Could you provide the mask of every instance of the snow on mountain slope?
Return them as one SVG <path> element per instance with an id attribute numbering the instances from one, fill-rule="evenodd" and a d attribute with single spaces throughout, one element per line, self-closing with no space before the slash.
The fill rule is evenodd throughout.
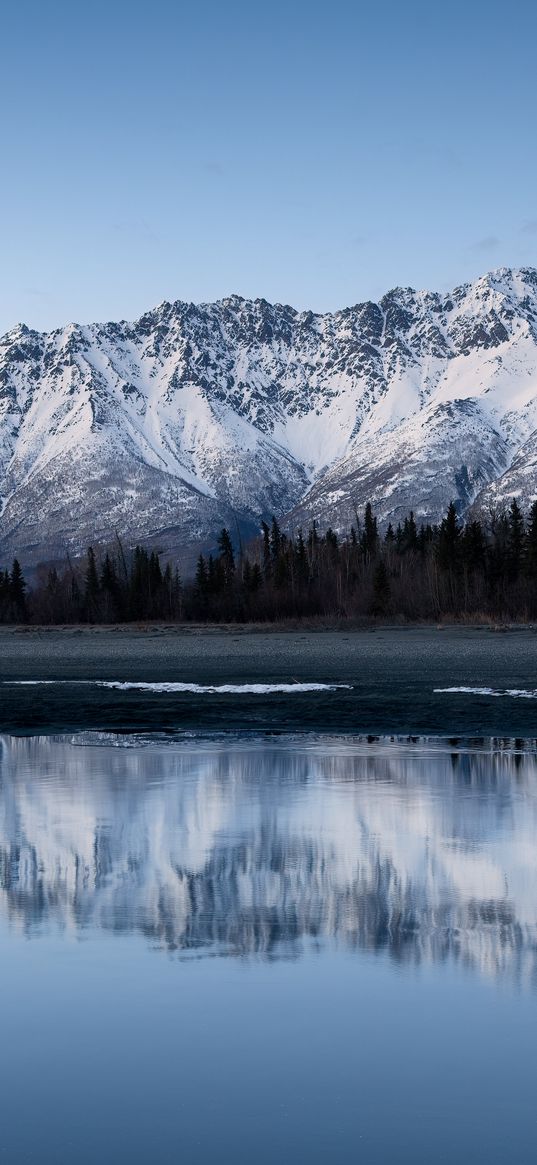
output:
<path id="1" fill-rule="evenodd" d="M 537 456 L 532 452 L 537 425 L 537 270 L 496 271 L 447 295 L 396 288 L 381 299 L 323 316 L 235 296 L 211 305 L 164 303 L 135 322 L 69 326 L 46 335 L 18 326 L 0 341 L 0 558 L 16 552 L 28 563 L 83 551 L 89 542 L 109 542 L 117 533 L 130 544 L 139 539 L 191 559 L 200 546 L 212 545 L 222 523 L 250 533 L 264 516 L 288 514 L 292 526 L 316 520 L 342 528 L 355 520 L 355 511 L 371 499 L 383 520 L 397 520 L 412 505 L 421 516 L 436 520 L 454 497 L 462 508 L 502 501 L 517 492 L 525 503 L 537 493 Z"/>
<path id="2" fill-rule="evenodd" d="M 396 427 L 354 442 L 351 451 L 323 475 L 289 516 L 292 527 L 307 526 L 313 519 L 337 529 L 346 528 L 356 524 L 365 500 L 371 500 L 381 523 L 402 521 L 412 508 L 418 520 L 438 519 L 446 511 L 446 499 L 457 498 L 463 510 L 492 479 L 503 471 L 508 463 L 508 450 L 505 440 L 492 425 L 475 400 L 457 400 L 438 404 L 434 402 Z"/>
<path id="3" fill-rule="evenodd" d="M 380 303 L 387 321 L 396 303 L 398 310 L 396 326 L 382 337 L 388 349 L 383 390 L 349 443 L 348 451 L 321 475 L 289 517 L 294 526 L 314 520 L 340 528 L 355 521 L 357 509 L 370 499 L 382 521 L 399 521 L 412 506 L 420 518 L 438 521 L 450 500 L 456 500 L 462 513 L 477 499 L 479 505 L 504 504 L 515 492 L 526 505 L 537 493 L 537 457 L 531 455 L 537 426 L 537 271 L 528 268 L 516 273 L 502 269 L 444 297 L 404 290 L 393 291 Z"/>

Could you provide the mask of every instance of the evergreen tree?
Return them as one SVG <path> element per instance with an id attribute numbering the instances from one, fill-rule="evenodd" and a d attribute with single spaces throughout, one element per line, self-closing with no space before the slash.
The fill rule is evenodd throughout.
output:
<path id="1" fill-rule="evenodd" d="M 287 586 L 290 578 L 289 561 L 287 557 L 284 553 L 280 552 L 280 553 L 274 564 L 273 573 L 274 584 L 279 589 L 283 588 Z"/>
<path id="2" fill-rule="evenodd" d="M 100 589 L 104 604 L 104 613 L 106 618 L 111 619 L 116 619 L 119 613 L 120 601 L 120 589 L 115 564 L 107 551 L 101 568 L 100 585 Z"/>
<path id="3" fill-rule="evenodd" d="M 338 557 L 338 551 L 339 547 L 337 534 L 329 527 L 325 534 L 325 542 L 331 553 L 332 559 L 335 561 Z"/>
<path id="4" fill-rule="evenodd" d="M 226 528 L 223 528 L 218 538 L 219 560 L 222 572 L 223 582 L 224 586 L 229 588 L 232 585 L 235 573 L 235 561 L 232 543 L 229 532 Z"/>
<path id="5" fill-rule="evenodd" d="M 151 596 L 149 566 L 149 559 L 147 551 L 144 547 L 137 545 L 134 550 L 129 583 L 130 609 L 131 618 L 144 619 L 151 615 Z"/>
<path id="6" fill-rule="evenodd" d="M 507 573 L 509 579 L 513 582 L 517 580 L 521 568 L 524 545 L 524 520 L 522 511 L 516 499 L 517 498 L 513 498 L 509 511 L 508 520 L 509 527 L 508 540 L 508 550 Z"/>
<path id="7" fill-rule="evenodd" d="M 162 579 L 162 591 L 165 610 L 165 614 L 167 618 L 173 618 L 175 614 L 179 613 L 176 607 L 176 601 L 177 597 L 175 591 L 174 578 L 170 562 L 167 562 Z"/>
<path id="8" fill-rule="evenodd" d="M 276 563 L 280 556 L 282 549 L 282 534 L 278 523 L 275 517 L 273 516 L 271 525 L 270 536 L 270 549 L 272 562 Z"/>
<path id="9" fill-rule="evenodd" d="M 26 614 L 26 584 L 20 564 L 16 557 L 13 561 L 11 573 L 9 581 L 9 593 L 11 601 L 15 614 L 18 619 L 23 619 Z"/>
<path id="10" fill-rule="evenodd" d="M 297 537 L 295 555 L 297 575 L 300 583 L 303 584 L 306 582 L 308 575 L 308 564 L 306 547 L 301 529 L 299 529 Z"/>
<path id="11" fill-rule="evenodd" d="M 154 550 L 151 554 L 149 561 L 149 586 L 151 597 L 153 598 L 157 597 L 162 586 L 162 573 L 159 556 Z"/>
<path id="12" fill-rule="evenodd" d="M 368 502 L 365 509 L 364 518 L 364 525 L 363 544 L 364 552 L 372 558 L 376 554 L 378 543 L 378 532 L 377 521 L 373 514 L 371 503 Z"/>
<path id="13" fill-rule="evenodd" d="M 212 554 L 210 554 L 207 563 L 207 591 L 208 595 L 219 595 L 223 591 L 225 584 L 223 565 L 220 560 L 215 560 Z"/>
<path id="14" fill-rule="evenodd" d="M 195 586 L 198 597 L 202 598 L 206 598 L 208 587 L 208 577 L 207 566 L 203 554 L 200 554 L 197 563 L 195 578 Z"/>
<path id="15" fill-rule="evenodd" d="M 438 542 L 438 561 L 442 569 L 452 571 L 457 570 L 460 562 L 459 553 L 459 548 L 461 529 L 458 521 L 455 503 L 451 502 L 448 508 L 446 516 L 441 523 Z"/>
<path id="16" fill-rule="evenodd" d="M 87 562 L 85 578 L 84 599 L 84 605 L 87 619 L 93 620 L 97 612 L 99 596 L 99 582 L 95 554 L 93 549 L 90 545 L 87 552 Z"/>
<path id="17" fill-rule="evenodd" d="M 401 548 L 403 553 L 418 550 L 418 534 L 413 510 L 410 512 L 409 516 L 404 519 L 402 534 L 402 543 Z"/>
<path id="18" fill-rule="evenodd" d="M 270 579 L 272 571 L 271 549 L 270 542 L 270 532 L 267 523 L 263 520 L 262 525 L 263 551 L 263 569 L 264 577 L 267 582 Z"/>

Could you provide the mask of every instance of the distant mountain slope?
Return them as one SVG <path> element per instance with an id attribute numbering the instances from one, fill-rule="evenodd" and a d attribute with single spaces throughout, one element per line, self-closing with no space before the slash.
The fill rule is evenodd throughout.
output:
<path id="1" fill-rule="evenodd" d="M 83 551 L 89 542 L 111 541 L 117 531 L 129 545 L 138 539 L 193 557 L 200 546 L 211 545 L 221 524 L 252 532 L 262 516 L 287 514 L 293 526 L 313 520 L 345 528 L 368 499 L 373 502 L 382 520 L 397 520 L 413 504 L 420 517 L 437 520 L 453 497 L 461 507 L 498 505 L 516 493 L 526 502 L 537 495 L 537 270 L 496 271 L 447 295 L 401 289 L 389 292 L 378 304 L 367 303 L 323 316 L 235 296 L 208 306 L 165 302 L 136 322 L 69 327 L 44 335 L 20 325 L 0 340 L 0 559 L 16 551 L 27 563 Z"/>

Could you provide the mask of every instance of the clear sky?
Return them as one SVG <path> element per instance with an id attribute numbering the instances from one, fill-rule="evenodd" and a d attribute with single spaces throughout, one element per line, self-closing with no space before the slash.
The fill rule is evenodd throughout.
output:
<path id="1" fill-rule="evenodd" d="M 235 292 L 324 311 L 378 296 L 397 284 L 445 289 L 499 265 L 537 265 L 537 168 L 536 5 L 528 2 L 386 2 L 217 0 L 67 3 L 60 0 L 6 0 L 2 15 L 0 226 L 1 253 L 0 333 L 20 320 L 42 329 L 70 321 L 133 318 L 163 299 L 210 300 Z"/>

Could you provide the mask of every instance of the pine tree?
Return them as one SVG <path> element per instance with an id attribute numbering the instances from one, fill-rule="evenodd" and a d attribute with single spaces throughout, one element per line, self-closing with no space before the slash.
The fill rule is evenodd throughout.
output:
<path id="1" fill-rule="evenodd" d="M 90 546 L 87 552 L 87 563 L 85 579 L 84 600 L 84 605 L 86 613 L 86 617 L 91 620 L 95 617 L 97 610 L 99 595 L 99 582 L 95 556 L 93 548 Z"/>
<path id="2" fill-rule="evenodd" d="M 276 564 L 280 557 L 282 546 L 282 534 L 278 523 L 275 517 L 273 516 L 271 525 L 270 536 L 270 549 L 272 562 Z"/>
<path id="3" fill-rule="evenodd" d="M 195 578 L 195 588 L 198 598 L 205 600 L 207 596 L 208 586 L 208 577 L 207 566 L 203 554 L 200 554 L 197 563 Z"/>
<path id="4" fill-rule="evenodd" d="M 20 619 L 24 618 L 26 614 L 26 584 L 20 564 L 16 557 L 13 562 L 9 583 L 9 592 L 11 601 L 16 617 Z"/>
<path id="5" fill-rule="evenodd" d="M 100 585 L 101 594 L 103 599 L 104 615 L 107 619 L 115 619 L 119 616 L 120 600 L 120 588 L 115 563 L 107 551 L 101 568 Z"/>
<path id="6" fill-rule="evenodd" d="M 100 586 L 102 590 L 107 591 L 111 596 L 114 592 L 117 584 L 117 578 L 115 568 L 110 556 L 107 551 L 104 559 L 101 570 Z"/>
<path id="7" fill-rule="evenodd" d="M 377 521 L 373 514 L 371 503 L 368 502 L 365 509 L 364 520 L 363 549 L 365 553 L 371 557 L 376 554 L 378 543 L 378 532 Z"/>
<path id="8" fill-rule="evenodd" d="M 152 599 L 157 599 L 162 585 L 162 573 L 159 556 L 154 550 L 149 558 L 149 588 Z"/>
<path id="9" fill-rule="evenodd" d="M 218 595 L 223 591 L 225 583 L 223 567 L 220 560 L 215 561 L 214 557 L 210 553 L 207 563 L 207 595 Z"/>
<path id="10" fill-rule="evenodd" d="M 264 521 L 262 521 L 261 526 L 263 546 L 263 573 L 266 582 L 271 578 L 271 569 L 272 565 L 271 561 L 270 542 L 270 532 L 268 524 Z"/>
<path id="11" fill-rule="evenodd" d="M 228 588 L 232 585 L 235 574 L 235 561 L 232 543 L 229 532 L 226 528 L 223 528 L 218 538 L 219 560 L 222 573 L 224 586 Z"/>
<path id="12" fill-rule="evenodd" d="M 418 535 L 414 513 L 411 509 L 408 519 L 406 519 L 404 529 L 406 541 L 406 549 L 410 551 L 418 550 Z"/>
<path id="13" fill-rule="evenodd" d="M 134 550 L 129 583 L 130 613 L 134 619 L 146 619 L 150 614 L 150 603 L 149 560 L 146 548 L 137 545 Z"/>
<path id="14" fill-rule="evenodd" d="M 452 571 L 457 570 L 460 563 L 459 548 L 461 533 L 461 528 L 458 521 L 455 503 L 451 502 L 448 508 L 446 516 L 441 523 L 438 542 L 438 559 L 441 569 Z"/>
<path id="15" fill-rule="evenodd" d="M 338 552 L 339 546 L 337 534 L 329 527 L 325 534 L 325 542 L 327 547 L 331 552 L 332 560 L 336 561 L 338 557 Z"/>
<path id="16" fill-rule="evenodd" d="M 306 582 L 308 575 L 308 565 L 306 548 L 301 528 L 299 529 L 296 542 L 295 555 L 297 575 L 300 583 L 302 584 Z"/>
<path id="17" fill-rule="evenodd" d="M 510 581 L 513 582 L 517 580 L 521 568 L 524 545 L 524 520 L 522 511 L 516 499 L 517 498 L 513 498 L 509 511 L 508 520 L 509 525 L 508 542 L 508 549 L 507 574 Z"/>
<path id="18" fill-rule="evenodd" d="M 177 615 L 182 618 L 182 611 L 183 591 L 182 582 L 178 568 L 176 568 L 173 577 L 173 587 L 174 603 Z"/>

